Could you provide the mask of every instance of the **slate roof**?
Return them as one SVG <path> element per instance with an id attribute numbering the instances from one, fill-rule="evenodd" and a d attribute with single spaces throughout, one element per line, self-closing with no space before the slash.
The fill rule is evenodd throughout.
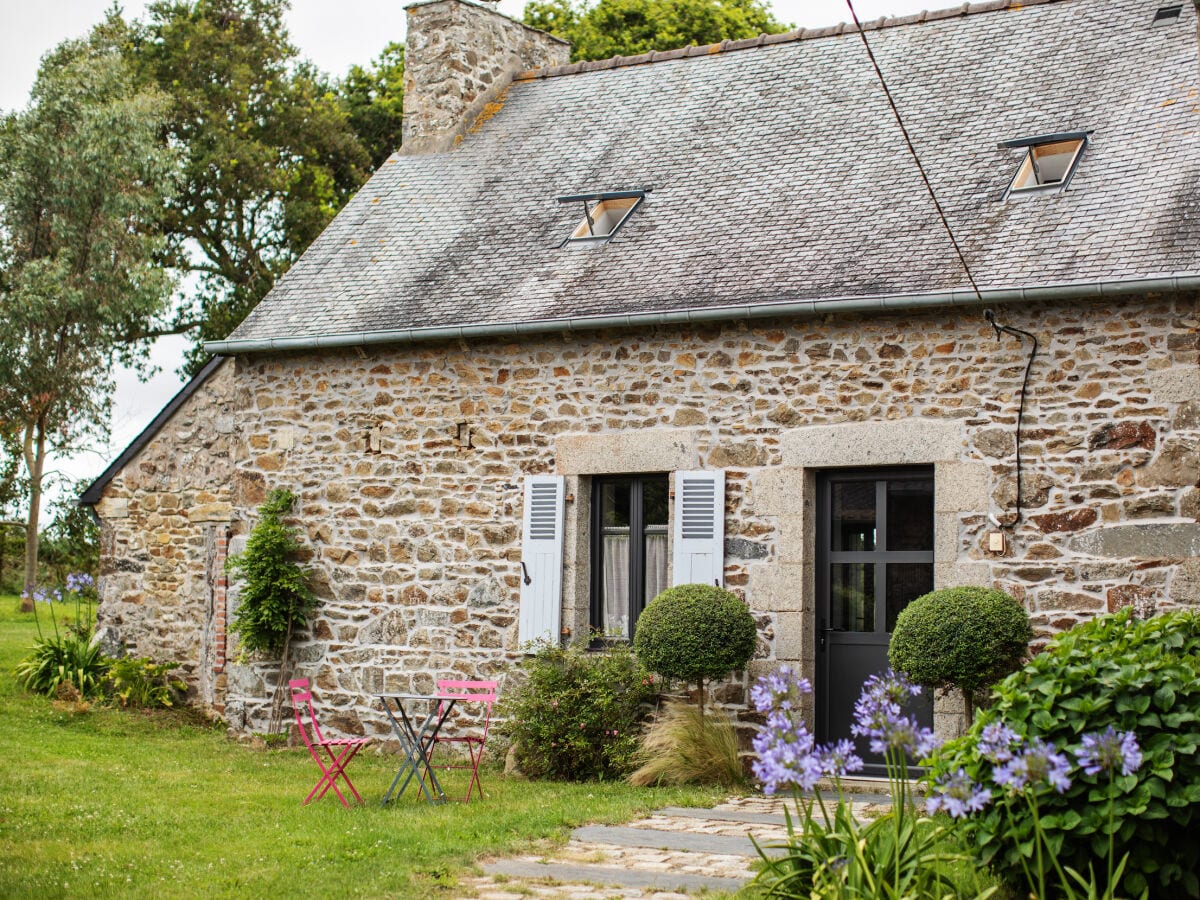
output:
<path id="1" fill-rule="evenodd" d="M 448 153 L 391 157 L 230 338 L 256 340 L 487 323 L 541 322 L 563 318 L 965 289 L 968 283 L 913 164 L 856 32 L 827 30 L 525 74 L 508 89 L 502 107 Z M 868 36 L 930 177 L 980 287 L 1040 286 L 1200 272 L 1200 80 L 1195 9 L 1186 2 L 1179 20 L 1152 26 L 1159 0 L 1002 0 L 928 16 L 873 23 Z M 1067 131 L 1090 131 L 1090 142 L 1066 191 L 1003 200 L 1022 153 L 997 146 L 1003 140 Z M 610 244 L 586 249 L 560 246 L 582 218 L 581 205 L 555 202 L 558 195 L 652 187 L 646 199 Z"/>

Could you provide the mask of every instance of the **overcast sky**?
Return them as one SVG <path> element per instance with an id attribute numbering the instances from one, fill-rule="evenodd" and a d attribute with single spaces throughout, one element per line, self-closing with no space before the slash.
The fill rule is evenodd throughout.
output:
<path id="1" fill-rule="evenodd" d="M 341 75 L 354 63 L 365 63 L 377 56 L 389 41 L 404 39 L 405 25 L 404 0 L 293 0 L 288 22 L 291 38 L 301 54 L 327 73 Z M 0 112 L 24 107 L 42 55 L 65 38 L 82 36 L 102 17 L 112 0 L 0 0 Z M 153 358 L 161 373 L 145 384 L 126 372 L 119 372 L 110 444 L 53 466 L 74 478 L 95 477 L 148 423 L 182 385 L 174 373 L 187 343 L 183 338 L 167 338 L 155 345 Z M 845 0 L 777 0 L 772 4 L 778 20 L 798 26 L 817 27 L 850 20 Z M 854 0 L 860 21 L 953 5 L 952 0 Z M 147 3 L 142 0 L 126 0 L 121 6 L 127 18 L 142 17 Z M 519 19 L 525 0 L 500 0 L 500 11 Z"/>

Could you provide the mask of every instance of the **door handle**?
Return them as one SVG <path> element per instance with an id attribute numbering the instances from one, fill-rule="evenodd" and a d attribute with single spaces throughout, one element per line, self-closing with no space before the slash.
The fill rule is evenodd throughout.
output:
<path id="1" fill-rule="evenodd" d="M 523 572 L 523 583 L 528 586 L 532 583 L 532 579 L 529 574 L 524 560 L 522 560 L 521 565 Z"/>

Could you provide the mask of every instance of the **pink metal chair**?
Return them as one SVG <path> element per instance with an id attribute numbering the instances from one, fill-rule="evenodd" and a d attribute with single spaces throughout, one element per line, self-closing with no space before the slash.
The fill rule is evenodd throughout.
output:
<path id="1" fill-rule="evenodd" d="M 497 681 L 439 680 L 437 684 L 437 696 L 440 701 L 438 713 L 440 719 L 447 703 L 457 704 L 479 703 L 484 705 L 471 733 L 445 735 L 440 731 L 434 739 L 434 746 L 429 748 L 427 756 L 433 768 L 451 770 L 456 769 L 471 770 L 471 777 L 463 803 L 469 803 L 473 791 L 478 788 L 479 796 L 483 794 L 478 772 L 485 747 L 493 704 L 496 699 Z M 461 745 L 466 749 L 470 763 L 445 763 L 438 765 L 432 765 L 433 752 L 440 744 Z M 452 716 L 451 721 L 458 725 L 461 721 L 461 717 Z"/>
<path id="2" fill-rule="evenodd" d="M 328 739 L 322 735 L 313 709 L 312 696 L 307 679 L 289 680 L 294 716 L 298 730 L 310 754 L 321 770 L 322 776 L 303 802 L 305 806 L 314 798 L 320 800 L 331 787 L 344 807 L 350 807 L 336 783 L 339 777 L 344 780 L 356 800 L 361 803 L 362 799 L 345 772 L 346 767 L 362 747 L 369 743 L 372 738 Z M 311 730 L 306 726 L 303 712 L 306 708 Z M 328 754 L 328 763 L 323 757 Z"/>

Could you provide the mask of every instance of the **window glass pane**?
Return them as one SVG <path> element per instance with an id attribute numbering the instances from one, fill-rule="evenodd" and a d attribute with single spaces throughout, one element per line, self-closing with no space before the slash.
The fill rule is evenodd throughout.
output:
<path id="1" fill-rule="evenodd" d="M 647 526 L 667 526 L 669 519 L 669 479 L 666 475 L 643 481 L 643 501 L 644 521 Z"/>
<path id="2" fill-rule="evenodd" d="M 858 482 L 836 482 L 832 484 L 832 507 L 831 550 L 835 552 L 854 551 L 874 551 L 876 536 L 875 481 Z"/>
<path id="3" fill-rule="evenodd" d="M 888 564 L 886 578 L 886 629 L 888 633 L 893 632 L 897 616 L 911 601 L 933 589 L 933 565 L 929 563 Z"/>
<path id="4" fill-rule="evenodd" d="M 933 480 L 916 480 L 890 481 L 887 486 L 887 551 L 932 551 L 934 538 L 933 511 Z"/>
<path id="5" fill-rule="evenodd" d="M 600 605 L 602 619 L 599 625 L 606 634 L 627 639 L 630 635 L 630 604 L 631 596 L 629 576 L 630 562 L 630 504 L 631 488 L 629 484 L 609 483 L 600 486 L 600 517 L 602 525 L 600 548 L 602 575 L 599 583 L 601 592 Z"/>
<path id="6" fill-rule="evenodd" d="M 831 564 L 830 580 L 831 586 L 831 629 L 854 632 L 875 632 L 875 602 L 874 563 Z"/>

